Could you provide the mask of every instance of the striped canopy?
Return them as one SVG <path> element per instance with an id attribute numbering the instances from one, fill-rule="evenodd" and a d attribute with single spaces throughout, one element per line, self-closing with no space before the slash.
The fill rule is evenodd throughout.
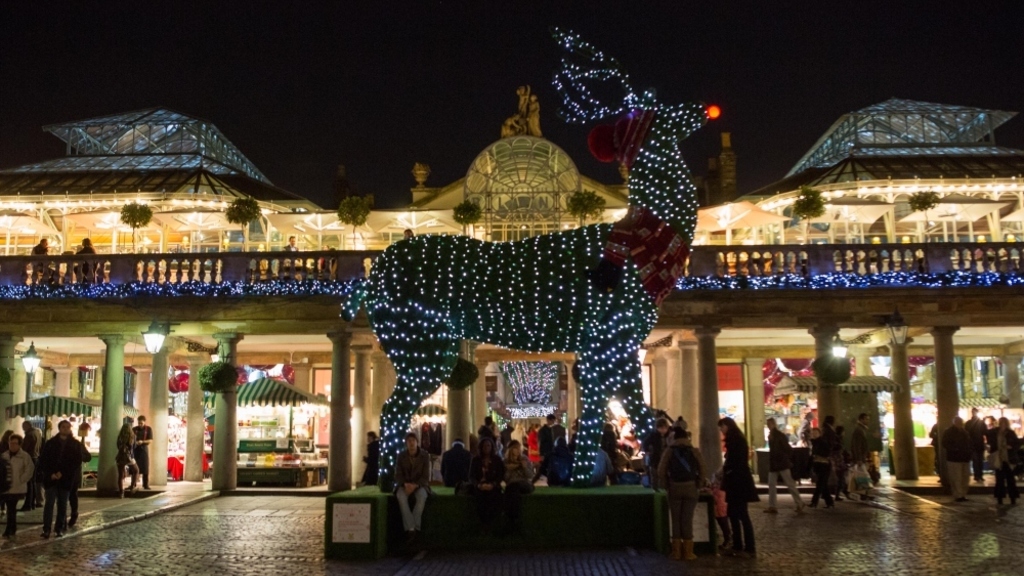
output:
<path id="1" fill-rule="evenodd" d="M 47 396 L 11 406 L 6 410 L 7 418 L 21 417 L 25 418 L 34 417 L 68 416 L 72 415 L 88 417 L 99 414 L 102 408 L 100 401 L 89 399 L 64 397 L 60 396 Z M 125 404 L 122 409 L 122 416 L 136 418 L 141 412 L 133 406 Z"/>
<path id="2" fill-rule="evenodd" d="M 997 408 L 1006 407 L 1007 403 L 1000 402 L 1000 400 L 996 398 L 973 398 L 969 399 L 960 399 L 960 407 L 985 408 Z"/>
<path id="3" fill-rule="evenodd" d="M 242 407 L 257 406 L 283 406 L 294 407 L 306 404 L 328 405 L 327 399 L 321 395 L 315 395 L 298 389 L 282 381 L 270 378 L 262 378 L 239 386 L 237 399 L 238 405 Z M 217 395 L 206 396 L 206 404 L 211 407 L 215 407 Z"/>
<path id="4" fill-rule="evenodd" d="M 867 392 L 872 393 L 883 392 L 894 392 L 900 389 L 899 385 L 889 378 L 877 376 L 852 376 L 847 382 L 836 387 L 840 392 Z M 777 397 L 788 394 L 808 394 L 817 392 L 818 386 L 816 377 L 811 376 L 786 376 L 781 379 L 774 392 Z"/>
<path id="5" fill-rule="evenodd" d="M 435 416 L 446 415 L 446 409 L 437 404 L 426 404 L 417 409 L 414 415 L 421 416 Z"/>
<path id="6" fill-rule="evenodd" d="M 89 400 L 57 396 L 46 396 L 8 407 L 6 411 L 6 418 L 20 417 L 24 418 L 35 417 L 68 416 L 73 415 L 91 417 L 95 408 L 99 408 L 99 403 Z"/>

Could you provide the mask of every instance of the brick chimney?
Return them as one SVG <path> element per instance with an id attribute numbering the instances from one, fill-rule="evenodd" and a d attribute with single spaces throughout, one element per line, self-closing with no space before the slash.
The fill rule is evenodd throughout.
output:
<path id="1" fill-rule="evenodd" d="M 716 203 L 730 202 L 738 197 L 737 184 L 736 156 L 731 147 L 731 133 L 723 132 L 721 135 L 721 151 L 718 158 L 719 172 L 719 195 Z"/>

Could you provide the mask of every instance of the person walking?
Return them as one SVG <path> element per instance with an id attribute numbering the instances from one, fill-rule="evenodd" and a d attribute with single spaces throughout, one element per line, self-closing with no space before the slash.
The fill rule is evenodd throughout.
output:
<path id="1" fill-rule="evenodd" d="M 723 469 L 723 486 L 726 496 L 733 539 L 733 552 L 737 554 L 745 553 L 752 555 L 756 553 L 753 525 L 749 515 L 748 503 L 760 501 L 748 462 L 749 454 L 749 444 L 734 420 L 727 417 L 719 420 L 718 426 L 724 436 L 725 454 Z"/>
<path id="2" fill-rule="evenodd" d="M 539 424 L 535 423 L 531 425 L 527 434 L 527 451 L 528 457 L 535 467 L 539 466 L 541 461 L 539 445 Z"/>
<path id="3" fill-rule="evenodd" d="M 511 420 L 507 420 L 504 428 L 500 431 L 499 438 L 504 450 L 507 450 L 508 447 L 513 440 L 512 436 L 515 430 L 515 428 Z"/>
<path id="4" fill-rule="evenodd" d="M 522 447 L 519 442 L 512 440 L 505 451 L 504 468 L 505 492 L 504 497 L 504 511 L 512 526 L 513 531 L 521 531 L 521 519 L 522 497 L 532 493 L 534 489 L 533 481 L 534 473 L 532 464 L 522 452 Z M 563 436 L 561 443 L 564 448 L 565 442 Z"/>
<path id="5" fill-rule="evenodd" d="M 952 425 L 943 432 L 940 440 L 942 448 L 946 451 L 947 471 L 951 492 L 956 502 L 966 502 L 970 476 L 970 463 L 972 455 L 971 437 L 965 428 L 962 418 L 956 417 L 952 420 Z"/>
<path id="6" fill-rule="evenodd" d="M 81 487 L 82 481 L 82 464 L 91 461 L 92 457 L 86 446 L 85 440 L 92 427 L 87 423 L 82 421 L 77 432 L 81 449 L 80 456 L 77 469 L 74 475 L 74 481 L 70 491 L 68 500 L 70 512 L 70 517 L 68 521 L 68 527 L 75 527 L 79 514 L 79 503 L 78 492 Z"/>
<path id="7" fill-rule="evenodd" d="M 797 513 L 802 513 L 804 506 L 791 473 L 792 463 L 792 448 L 786 434 L 779 430 L 775 418 L 769 418 L 766 422 L 769 432 L 768 440 L 769 448 L 769 501 L 768 506 L 763 512 L 777 515 L 776 501 L 777 481 L 781 477 L 793 499 Z"/>
<path id="8" fill-rule="evenodd" d="M 80 476 L 82 462 L 88 462 L 91 458 L 79 441 L 72 436 L 70 421 L 62 420 L 58 425 L 58 435 L 50 439 L 43 445 L 38 462 L 39 474 L 45 489 L 45 499 L 42 538 L 49 538 L 53 527 L 57 537 L 62 537 L 67 527 L 67 506 L 69 494 L 76 480 L 76 474 Z M 56 520 L 54 520 L 54 507 L 56 503 Z"/>
<path id="9" fill-rule="evenodd" d="M 641 448 L 645 454 L 647 473 L 651 488 L 655 490 L 664 485 L 659 484 L 660 478 L 660 463 L 662 454 L 668 446 L 667 438 L 670 430 L 668 419 L 661 417 L 656 422 L 655 429 L 648 433 L 641 444 Z"/>
<path id="10" fill-rule="evenodd" d="M 0 500 L 6 512 L 6 526 L 2 536 L 5 539 L 12 539 L 16 536 L 17 527 L 16 516 L 18 509 L 17 504 L 19 499 L 33 497 L 29 490 L 29 484 L 34 474 L 34 462 L 27 452 L 21 448 L 22 436 L 13 433 L 8 439 L 8 445 L 7 450 L 0 454 L 0 458 L 4 461 L 6 470 L 9 477 L 5 479 L 8 483 L 8 488 L 0 494 Z"/>
<path id="11" fill-rule="evenodd" d="M 834 508 L 831 492 L 828 488 L 828 482 L 831 471 L 831 447 L 829 443 L 823 436 L 820 429 L 815 427 L 811 431 L 811 444 L 812 466 L 816 481 L 815 490 L 810 503 L 810 508 L 816 508 L 820 497 L 824 498 L 826 508 Z"/>
<path id="12" fill-rule="evenodd" d="M 38 460 L 43 443 L 41 431 L 33 426 L 27 419 L 22 424 L 22 429 L 24 433 L 21 448 L 32 460 L 34 468 L 37 465 Z M 26 512 L 34 509 L 42 505 L 43 501 L 42 486 L 33 477 L 29 482 L 27 496 L 24 503 L 22 504 L 21 511 Z"/>
<path id="13" fill-rule="evenodd" d="M 836 479 L 835 496 L 835 501 L 842 501 L 843 499 L 840 494 L 844 495 L 847 499 L 851 499 L 848 487 L 847 481 L 851 466 L 851 458 L 849 452 L 844 449 L 844 440 L 845 426 L 835 426 L 835 433 L 837 445 L 833 446 L 833 451 L 831 456 Z"/>
<path id="14" fill-rule="evenodd" d="M 699 491 L 704 485 L 706 477 L 702 455 L 692 444 L 689 433 L 678 427 L 673 430 L 674 444 L 665 448 L 659 460 L 657 471 L 659 485 L 667 488 L 670 514 L 672 539 L 671 556 L 674 560 L 693 560 L 697 558 L 693 551 L 694 543 L 693 521 L 694 513 L 699 497 Z"/>
<path id="15" fill-rule="evenodd" d="M 133 453 L 142 481 L 143 489 L 150 490 L 149 481 L 149 456 L 148 447 L 153 441 L 153 429 L 146 424 L 147 421 L 145 415 L 140 415 L 137 420 L 138 424 L 133 430 L 135 437 L 135 445 Z"/>
<path id="16" fill-rule="evenodd" d="M 421 528 L 422 515 L 429 492 L 431 465 L 429 454 L 418 447 L 418 440 L 415 434 L 409 433 L 406 437 L 406 449 L 401 452 L 396 460 L 395 471 L 395 491 L 408 541 L 412 542 L 416 539 Z M 409 498 L 414 498 L 414 508 L 410 511 Z"/>
<path id="17" fill-rule="evenodd" d="M 538 444 L 538 448 L 540 455 L 540 466 L 536 468 L 534 481 L 547 474 L 547 464 L 554 447 L 554 440 L 553 427 L 556 421 L 555 415 L 553 413 L 546 416 L 545 423 L 540 429 L 537 434 Z"/>
<path id="18" fill-rule="evenodd" d="M 502 483 L 505 476 L 504 463 L 497 455 L 494 446 L 495 442 L 493 438 L 484 438 L 480 440 L 478 456 L 473 458 L 470 468 L 470 482 L 474 488 L 474 494 L 477 504 L 477 511 L 483 534 L 489 534 L 495 519 L 500 515 L 502 506 Z"/>
<path id="19" fill-rule="evenodd" d="M 803 446 L 810 448 L 811 446 L 811 433 L 814 416 L 813 411 L 809 411 L 804 416 L 798 432 L 798 436 Z"/>
<path id="20" fill-rule="evenodd" d="M 124 488 L 123 484 L 126 476 L 130 475 L 131 481 L 129 489 L 129 494 L 134 494 L 137 489 L 139 470 L 134 458 L 135 435 L 129 422 L 124 422 L 117 438 L 117 454 L 115 458 L 115 463 L 118 470 L 118 492 L 120 497 L 124 498 Z"/>
<path id="21" fill-rule="evenodd" d="M 361 479 L 362 486 L 372 486 L 378 484 L 379 474 L 380 442 L 375 431 L 369 431 L 367 434 L 367 452 L 363 459 L 366 466 Z"/>
<path id="22" fill-rule="evenodd" d="M 971 439 L 971 449 L 972 453 L 971 458 L 973 470 L 974 481 L 980 484 L 984 483 L 983 475 L 985 455 L 985 437 L 988 430 L 987 420 L 984 420 L 978 417 L 979 412 L 978 408 L 972 408 L 972 418 L 965 423 L 965 428 L 969 434 Z"/>
<path id="23" fill-rule="evenodd" d="M 1019 462 L 1018 450 L 1020 446 L 1020 440 L 1009 426 L 1009 420 L 1005 417 L 1000 417 L 996 428 L 989 430 L 988 440 L 990 455 L 990 465 L 995 470 L 996 480 L 994 495 L 999 505 L 1003 504 L 1004 498 L 1009 497 L 1011 505 L 1015 505 L 1019 497 L 1019 493 L 1013 469 Z"/>

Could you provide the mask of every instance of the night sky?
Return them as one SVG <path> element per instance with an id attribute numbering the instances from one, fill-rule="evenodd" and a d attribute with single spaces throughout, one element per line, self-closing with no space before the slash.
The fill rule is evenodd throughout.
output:
<path id="1" fill-rule="evenodd" d="M 719 131 L 732 131 L 742 193 L 778 180 L 841 114 L 894 97 L 1007 110 L 1024 110 L 1024 2 L 812 2 L 523 2 L 356 2 L 334 2 L 129 2 L 5 2 L 0 5 L 0 168 L 62 156 L 64 143 L 40 130 L 42 125 L 162 105 L 212 122 L 276 184 L 332 209 L 336 206 L 332 184 L 337 164 L 344 163 L 356 191 L 375 194 L 378 208 L 408 204 L 413 162 L 427 162 L 434 170 L 427 185 L 442 186 L 464 175 L 475 155 L 498 137 L 501 123 L 516 110 L 515 87 L 530 83 L 541 101 L 543 134 L 568 152 L 583 173 L 604 182 L 620 182 L 616 168 L 593 161 L 586 150 L 587 127 L 565 125 L 556 114 L 558 100 L 550 81 L 560 53 L 547 34 L 549 25 L 569 27 L 624 63 L 637 86 L 653 86 L 663 102 L 702 101 L 721 105 L 723 117 L 686 141 L 686 159 L 697 174 L 705 171 L 706 157 L 717 154 Z M 1000 144 L 1024 149 L 1024 120 L 1016 118 L 996 133 Z"/>

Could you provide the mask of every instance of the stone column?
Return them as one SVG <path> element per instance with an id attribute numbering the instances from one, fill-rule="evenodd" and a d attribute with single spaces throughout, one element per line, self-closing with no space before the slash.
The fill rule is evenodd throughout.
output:
<path id="1" fill-rule="evenodd" d="M 20 358 L 15 361 L 12 375 L 11 386 L 13 393 L 12 405 L 16 405 L 27 401 L 28 376 L 24 369 L 23 361 Z M 22 430 L 22 424 L 25 419 L 17 417 L 12 420 L 12 430 L 18 431 Z"/>
<path id="2" fill-rule="evenodd" d="M 199 381 L 198 374 L 200 369 L 209 363 L 209 355 L 205 353 L 192 353 L 188 355 L 189 371 L 189 387 L 187 399 L 186 430 L 186 450 L 183 480 L 193 482 L 203 482 L 202 460 L 205 447 L 204 396 Z"/>
<path id="3" fill-rule="evenodd" d="M 350 400 L 352 386 L 350 372 L 351 366 L 350 351 L 352 334 L 344 329 L 326 334 L 332 342 L 332 376 L 330 405 L 331 409 L 331 423 L 330 432 L 328 488 L 333 492 L 346 491 L 352 489 L 352 468 L 351 455 L 352 439 L 351 420 L 352 414 Z"/>
<path id="4" fill-rule="evenodd" d="M 873 349 L 861 346 L 855 346 L 850 348 L 850 350 L 854 357 L 854 368 L 856 376 L 872 376 L 871 365 L 870 359 L 872 355 Z"/>
<path id="5" fill-rule="evenodd" d="M 1020 377 L 1020 364 L 1022 359 L 1022 355 L 1006 355 L 1001 358 L 1004 366 L 1004 379 L 1003 383 L 1004 393 L 1009 399 L 1008 404 L 1010 408 L 1017 408 L 1022 406 L 1022 397 Z"/>
<path id="6" fill-rule="evenodd" d="M 238 424 L 237 419 L 237 387 L 217 394 L 215 409 L 216 417 L 213 437 L 214 445 L 213 449 L 214 461 L 212 479 L 212 489 L 220 491 L 237 489 Z M 220 361 L 235 365 L 238 357 L 238 342 L 243 339 L 243 335 L 231 332 L 213 334 L 218 343 L 218 353 Z"/>
<path id="7" fill-rule="evenodd" d="M 150 462 L 150 486 L 166 486 L 167 480 L 168 441 L 167 437 L 169 396 L 168 381 L 169 370 L 168 365 L 168 349 L 164 347 L 152 357 L 152 367 L 151 386 L 148 410 L 150 426 L 153 431 L 153 440 L 149 448 Z"/>
<path id="8" fill-rule="evenodd" d="M 766 444 L 765 428 L 766 424 L 764 381 L 762 374 L 762 369 L 765 358 L 744 358 L 746 378 L 745 402 L 747 435 L 751 449 L 763 448 Z M 756 457 L 754 461 L 756 472 Z"/>
<path id="9" fill-rule="evenodd" d="M 959 396 L 955 366 L 955 355 L 953 339 L 953 335 L 960 327 L 943 326 L 933 328 L 931 332 L 934 342 L 934 367 L 936 390 L 938 430 L 940 435 L 947 428 L 952 425 L 952 419 L 958 414 L 959 404 Z M 939 458 L 939 474 L 944 484 L 949 485 L 946 479 L 945 452 L 940 443 L 938 454 Z"/>
<path id="10" fill-rule="evenodd" d="M 71 393 L 71 378 L 75 368 L 68 366 L 50 366 L 55 373 L 54 390 L 54 395 L 62 397 L 70 397 Z M 44 430 L 43 432 L 44 438 L 51 437 L 57 433 L 57 426 L 62 417 L 58 415 L 51 417 L 52 430 L 49 434 Z M 74 427 L 73 434 L 77 434 L 77 427 Z"/>
<path id="11" fill-rule="evenodd" d="M 351 457 L 351 468 L 353 475 L 353 483 L 360 476 L 359 471 L 363 469 L 362 458 L 366 450 L 366 433 L 369 429 L 367 421 L 367 406 L 371 385 L 370 355 L 373 347 L 369 345 L 359 345 L 350 347 L 355 356 L 355 371 L 352 392 L 351 440 L 352 444 Z"/>
<path id="12" fill-rule="evenodd" d="M 125 336 L 120 334 L 98 335 L 106 346 L 102 396 L 102 411 L 100 435 L 100 449 L 98 469 L 97 492 L 115 495 L 119 489 L 119 476 L 115 461 L 117 453 L 117 440 L 123 421 L 124 391 L 124 348 L 126 340 Z"/>
<path id="13" fill-rule="evenodd" d="M 376 431 L 380 436 L 380 422 L 383 406 L 393 390 L 396 380 L 396 374 L 392 365 L 386 354 L 382 351 L 376 351 L 371 354 L 372 364 L 372 388 L 368 419 L 370 430 Z"/>
<path id="14" fill-rule="evenodd" d="M 0 333 L 0 368 L 8 370 L 10 377 L 10 383 L 4 390 L 0 391 L 0 417 L 5 423 L 4 430 L 20 430 L 14 423 L 15 419 L 6 419 L 6 410 L 14 404 L 15 375 L 14 370 L 16 364 L 15 351 L 16 345 L 22 341 L 22 337 L 16 337 L 9 333 Z"/>
<path id="15" fill-rule="evenodd" d="M 838 390 L 836 386 L 823 383 L 819 378 L 817 391 L 818 411 L 818 422 L 823 422 L 826 416 L 833 415 L 836 419 L 836 425 L 839 425 L 839 403 Z M 815 339 L 815 358 L 832 357 L 832 343 L 839 330 L 837 326 L 825 324 L 816 326 L 808 331 Z"/>
<path id="16" fill-rule="evenodd" d="M 917 480 L 919 476 L 913 427 L 912 408 L 912 398 L 909 377 L 909 368 L 907 356 L 907 347 L 912 341 L 909 337 L 904 344 L 890 343 L 891 373 L 892 380 L 898 385 L 899 389 L 892 394 L 894 417 L 893 450 L 896 476 L 898 480 Z"/>
<path id="17" fill-rule="evenodd" d="M 696 341 L 687 341 L 681 340 L 676 344 L 680 350 L 680 364 L 679 405 L 680 413 L 688 424 L 689 429 L 695 433 L 699 428 L 699 394 L 700 386 L 698 374 L 698 346 Z"/>
<path id="18" fill-rule="evenodd" d="M 715 339 L 721 330 L 716 327 L 701 327 L 696 330 L 698 352 L 699 402 L 699 426 L 698 430 L 699 444 L 707 470 L 718 470 L 722 464 L 722 449 L 721 436 L 717 423 L 719 419 L 719 409 L 717 364 Z"/>
<path id="19" fill-rule="evenodd" d="M 292 369 L 294 370 L 294 384 L 297 389 L 312 393 L 315 393 L 314 384 L 311 378 L 312 367 L 306 363 L 301 365 L 292 365 Z"/>
<path id="20" fill-rule="evenodd" d="M 653 352 L 653 358 L 651 361 L 652 370 L 651 395 L 651 403 L 652 407 L 671 413 L 668 390 L 670 386 L 668 378 L 668 359 L 664 348 L 654 348 L 649 352 Z"/>
<path id="21" fill-rule="evenodd" d="M 581 413 L 580 398 L 578 385 L 572 375 L 572 370 L 575 362 L 571 361 L 567 361 L 563 363 L 567 374 L 567 423 L 566 427 L 567 431 L 571 428 L 572 423 L 579 417 Z"/>
<path id="22" fill-rule="evenodd" d="M 678 418 L 681 414 L 680 409 L 682 395 L 680 387 L 681 377 L 681 352 L 676 346 L 662 348 L 661 351 L 665 359 L 664 369 L 665 373 L 664 383 L 665 391 L 665 402 L 664 406 L 655 406 L 664 410 L 674 418 Z"/>
<path id="23" fill-rule="evenodd" d="M 474 433 L 482 426 L 489 410 L 487 401 L 486 380 L 486 370 L 489 362 L 474 361 L 479 373 L 477 380 L 472 386 L 471 401 L 472 405 L 471 410 L 473 417 L 471 424 L 471 432 Z M 467 437 L 467 449 L 469 446 L 469 441 Z"/>
<path id="24" fill-rule="evenodd" d="M 140 367 L 136 369 L 136 389 L 134 399 L 134 407 L 139 410 L 140 415 L 145 415 L 149 408 L 152 389 L 152 367 Z"/>

